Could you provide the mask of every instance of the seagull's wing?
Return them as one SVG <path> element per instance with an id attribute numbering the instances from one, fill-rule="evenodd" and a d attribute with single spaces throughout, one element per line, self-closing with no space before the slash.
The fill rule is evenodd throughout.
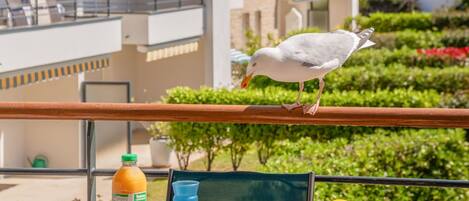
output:
<path id="1" fill-rule="evenodd" d="M 350 54 L 354 51 L 358 44 L 357 39 L 350 34 L 346 34 L 339 32 L 332 33 L 311 33 L 295 35 L 280 43 L 277 47 L 282 51 L 285 58 L 300 62 L 309 67 L 316 66 L 321 66 L 325 63 L 338 58 L 339 66 L 343 64 Z"/>

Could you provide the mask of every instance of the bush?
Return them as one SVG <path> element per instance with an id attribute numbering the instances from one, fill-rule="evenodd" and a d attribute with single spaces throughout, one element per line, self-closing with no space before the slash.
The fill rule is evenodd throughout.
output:
<path id="1" fill-rule="evenodd" d="M 400 31 L 408 29 L 417 30 L 430 30 L 437 29 L 441 30 L 448 29 L 456 29 L 469 27 L 469 12 L 465 11 L 443 11 L 445 12 L 427 13 L 423 12 L 401 13 L 383 13 L 379 12 L 375 13 L 371 13 L 369 17 L 361 16 L 355 17 L 358 27 L 363 28 L 374 27 L 377 32 L 385 32 Z M 351 17 L 345 21 L 344 27 L 350 29 Z"/>
<path id="2" fill-rule="evenodd" d="M 398 63 L 410 67 L 435 67 L 458 66 L 467 66 L 467 62 L 461 62 L 461 60 L 455 60 L 448 58 L 443 58 L 425 57 L 418 54 L 416 50 L 407 48 L 397 49 L 391 50 L 383 48 L 381 49 L 364 49 L 352 54 L 352 56 L 345 62 L 344 67 L 353 66 L 368 66 L 389 65 Z"/>
<path id="3" fill-rule="evenodd" d="M 364 13 L 366 14 L 376 12 L 405 12 L 414 11 L 418 9 L 416 5 L 417 0 L 410 0 L 412 1 L 406 0 L 360 0 L 359 3 L 360 9 L 360 13 Z"/>
<path id="4" fill-rule="evenodd" d="M 417 51 L 419 55 L 417 61 L 421 64 L 429 64 L 437 66 L 446 66 L 455 64 L 461 66 L 467 66 L 467 61 L 469 54 L 469 47 L 459 48 L 454 48 L 441 48 L 423 49 L 418 49 Z"/>
<path id="5" fill-rule="evenodd" d="M 382 48 L 384 49 L 367 49 L 361 50 L 352 54 L 350 58 L 345 62 L 344 66 L 374 66 L 383 64 L 384 65 L 388 65 L 397 63 L 402 64 L 408 66 L 412 66 L 416 63 L 415 59 L 418 55 L 416 51 L 412 49 L 407 48 L 397 49 L 391 50 Z"/>
<path id="6" fill-rule="evenodd" d="M 399 31 L 408 29 L 419 30 L 430 30 L 433 28 L 432 17 L 431 13 L 418 12 L 406 13 L 384 13 L 378 12 L 376 13 L 372 13 L 369 17 L 359 16 L 355 18 L 357 24 L 361 29 L 365 28 L 374 27 L 377 32 L 386 32 Z M 345 27 L 349 28 L 350 23 L 350 19 L 346 20 Z"/>
<path id="7" fill-rule="evenodd" d="M 441 42 L 444 46 L 449 47 L 464 47 L 469 46 L 469 29 L 458 29 L 456 30 L 448 30 L 444 32 L 443 33 L 441 40 Z"/>
<path id="8" fill-rule="evenodd" d="M 440 29 L 450 28 L 453 29 L 458 28 L 469 27 L 469 12 L 465 11 L 449 11 L 451 12 L 445 11 L 441 11 L 443 12 L 437 12 L 432 14 L 433 22 L 434 26 L 435 26 Z"/>
<path id="9" fill-rule="evenodd" d="M 296 142 L 285 142 L 277 149 L 277 153 L 267 164 L 266 171 L 273 172 L 292 173 L 313 171 L 320 175 L 366 176 L 389 177 L 425 178 L 455 179 L 462 180 L 469 180 L 469 170 L 466 166 L 469 162 L 469 145 L 465 140 L 465 134 L 463 130 L 457 129 L 434 129 L 410 130 L 392 132 L 384 130 L 377 130 L 376 134 L 358 137 L 354 140 L 338 139 L 323 143 L 306 138 Z M 469 193 L 468 189 L 446 188 L 432 188 L 364 185 L 336 184 L 318 183 L 314 195 L 320 200 L 331 200 L 339 198 L 350 200 L 401 200 L 405 201 L 416 200 L 469 200 Z"/>
<path id="10" fill-rule="evenodd" d="M 404 31 L 393 32 L 377 33 L 373 33 L 371 40 L 377 44 L 373 47 L 380 48 L 388 48 L 392 49 L 406 47 L 415 49 L 418 48 L 442 47 L 442 35 L 440 32 L 424 31 L 420 31 L 406 30 Z"/>
<path id="11" fill-rule="evenodd" d="M 323 140 L 332 139 L 337 137 L 350 138 L 355 134 L 371 133 L 376 128 L 362 127 L 312 126 L 276 125 L 253 125 L 210 123 L 170 123 L 170 130 L 169 135 L 172 140 L 172 144 L 183 160 L 183 167 L 187 167 L 186 162 L 194 150 L 203 150 L 210 153 L 207 157 L 207 169 L 209 170 L 218 150 L 223 149 L 228 150 L 232 157 L 233 169 L 239 167 L 243 156 L 250 145 L 256 144 L 260 164 L 265 164 L 271 156 L 277 141 L 288 139 L 292 140 L 307 136 L 314 139 Z M 260 90 L 235 90 L 203 88 L 199 90 L 195 90 L 184 87 L 178 87 L 168 91 L 168 95 L 163 99 L 167 103 L 180 104 L 184 103 L 199 104 L 243 104 L 274 105 L 293 102 L 296 97 L 296 92 L 273 87 Z M 380 90 L 376 92 L 360 92 L 356 91 L 324 93 L 321 105 L 346 106 L 404 107 L 436 107 L 440 102 L 440 96 L 434 91 L 419 92 L 411 90 Z M 311 103 L 314 101 L 315 95 L 305 93 L 302 101 Z"/>
<path id="12" fill-rule="evenodd" d="M 325 76 L 325 91 L 363 90 L 374 91 L 382 89 L 388 89 L 390 90 L 402 88 L 410 88 L 416 90 L 422 90 L 433 89 L 439 92 L 453 93 L 460 90 L 469 89 L 469 68 L 453 67 L 447 67 L 442 69 L 432 68 L 407 68 L 402 65 L 394 65 L 387 67 L 381 65 L 376 66 L 364 67 L 357 66 L 353 67 L 338 69 Z M 288 83 L 278 82 L 264 76 L 260 76 L 253 79 L 251 84 L 251 88 L 263 88 L 271 86 L 277 86 L 292 90 L 298 90 L 298 83 Z M 318 82 L 314 80 L 306 82 L 305 87 L 305 91 L 310 92 L 315 92 L 318 88 Z"/>

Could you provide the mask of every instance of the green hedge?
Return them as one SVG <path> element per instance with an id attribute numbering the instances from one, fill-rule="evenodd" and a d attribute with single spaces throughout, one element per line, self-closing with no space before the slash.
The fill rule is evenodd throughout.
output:
<path id="1" fill-rule="evenodd" d="M 231 154 L 233 167 L 235 169 L 239 166 L 245 153 L 252 144 L 256 145 L 260 164 L 265 164 L 272 154 L 277 142 L 286 139 L 297 139 L 301 137 L 308 137 L 320 140 L 325 140 L 339 137 L 344 138 L 350 138 L 356 134 L 372 133 L 376 128 L 362 127 L 311 126 L 277 125 L 254 125 L 207 123 L 178 123 L 170 123 L 168 132 L 173 143 L 172 145 L 178 153 L 181 168 L 186 168 L 190 154 L 196 150 L 203 150 L 207 153 L 207 169 L 211 170 L 211 163 L 220 149 L 228 150 Z M 222 89 L 203 88 L 196 90 L 185 87 L 177 87 L 168 91 L 168 95 L 164 98 L 164 102 L 175 104 L 189 103 L 194 104 L 239 104 L 276 105 L 294 102 L 297 92 L 278 88 L 268 88 L 261 90 L 242 90 L 236 89 L 232 90 Z M 435 107 L 439 105 L 440 95 L 434 91 L 426 91 L 420 92 L 409 89 L 405 90 L 401 89 L 392 91 L 384 90 L 379 90 L 375 92 L 363 91 L 350 91 L 327 93 L 323 95 L 321 106 L 359 106 L 382 107 Z M 306 103 L 313 103 L 316 94 L 305 93 L 302 100 Z"/>
<path id="2" fill-rule="evenodd" d="M 375 91 L 381 89 L 413 88 L 415 90 L 422 90 L 433 89 L 439 92 L 447 92 L 452 93 L 463 90 L 469 89 L 469 68 L 461 67 L 447 67 L 442 69 L 434 68 L 409 68 L 399 64 L 386 67 L 381 65 L 365 67 L 355 66 L 338 69 L 325 76 L 325 80 L 326 84 L 325 91 L 344 90 L 366 90 Z M 253 79 L 251 83 L 251 88 L 263 88 L 271 86 L 277 86 L 292 90 L 298 90 L 298 83 L 285 83 L 274 81 L 264 76 L 260 76 Z M 310 92 L 315 92 L 318 88 L 318 82 L 315 80 L 306 82 L 305 87 L 305 91 Z"/>
<path id="3" fill-rule="evenodd" d="M 391 50 L 384 48 L 379 49 L 366 49 L 353 53 L 351 57 L 345 62 L 344 67 L 355 66 L 373 66 L 397 64 L 401 64 L 410 67 L 439 67 L 441 68 L 449 66 L 466 66 L 467 62 L 462 61 L 444 57 L 440 58 L 432 58 L 419 55 L 415 49 L 404 48 Z"/>
<path id="4" fill-rule="evenodd" d="M 392 49 L 406 47 L 415 49 L 420 48 L 445 47 L 465 47 L 469 45 L 469 29 L 457 29 L 455 30 L 447 30 L 442 32 L 428 31 L 421 31 L 407 30 L 394 32 L 374 33 L 372 36 L 371 40 L 377 44 L 373 48 L 388 48 Z"/>
<path id="5" fill-rule="evenodd" d="M 277 105 L 285 103 L 293 103 L 296 99 L 297 91 L 287 90 L 276 87 L 268 87 L 261 90 L 248 90 L 232 89 L 234 90 L 222 89 L 202 88 L 198 90 L 191 89 L 186 87 L 177 87 L 168 91 L 168 95 L 164 98 L 164 102 L 176 104 L 188 103 L 195 104 L 243 104 L 266 105 Z M 322 97 L 321 102 L 321 106 L 352 106 L 375 107 L 434 107 L 438 106 L 440 100 L 440 96 L 435 90 L 423 91 L 416 91 L 412 89 L 397 89 L 395 90 L 378 90 L 374 92 L 368 91 L 341 91 L 325 92 Z M 302 101 L 306 103 L 314 103 L 316 93 L 303 93 Z"/>
<path id="6" fill-rule="evenodd" d="M 449 11 L 446 11 L 442 12 L 437 12 L 432 14 L 433 22 L 434 26 L 438 27 L 439 29 L 452 28 L 452 29 L 465 27 L 469 27 L 469 12 L 467 11 L 453 11 L 447 12 Z"/>
<path id="7" fill-rule="evenodd" d="M 466 141 L 464 131 L 459 129 L 424 129 L 422 130 L 401 130 L 397 132 L 392 132 L 384 130 L 379 130 L 373 135 L 362 136 L 350 142 L 345 139 L 337 139 L 327 142 L 316 142 L 310 139 L 306 138 L 296 142 L 285 142 L 278 148 L 276 153 L 267 164 L 266 171 L 273 172 L 292 173 L 313 171 L 317 174 L 322 175 L 364 176 L 449 179 L 469 180 L 469 170 L 467 166 L 469 162 L 469 145 Z M 469 200 L 469 193 L 468 189 L 384 186 L 317 183 L 315 190 L 315 197 L 319 200 L 331 200 L 340 198 L 348 200 L 398 200 L 402 201 L 427 200 L 440 200 L 444 201 Z"/>
<path id="8" fill-rule="evenodd" d="M 443 32 L 442 39 L 441 37 L 441 42 L 444 46 L 449 47 L 464 47 L 469 46 L 469 29 L 458 29 L 456 30 L 452 30 Z"/>
<path id="9" fill-rule="evenodd" d="M 399 31 L 407 29 L 422 30 L 431 30 L 433 26 L 432 17 L 431 13 L 418 12 L 408 13 L 385 13 L 378 12 L 372 13 L 369 17 L 361 16 L 355 17 L 357 24 L 362 28 L 374 27 L 377 32 L 384 32 Z M 345 25 L 346 28 L 350 28 L 349 25 L 352 19 L 347 19 Z"/>
<path id="10" fill-rule="evenodd" d="M 465 11 L 449 11 L 444 12 L 428 13 L 422 12 L 400 13 L 383 13 L 379 12 L 375 13 L 371 13 L 369 17 L 361 16 L 354 17 L 360 28 L 374 27 L 377 32 L 385 32 L 400 31 L 408 29 L 417 30 L 430 30 L 437 29 L 441 30 L 449 28 L 454 29 L 469 27 L 469 12 Z M 344 27 L 350 29 L 349 25 L 351 24 L 351 17 L 345 21 Z"/>
<path id="11" fill-rule="evenodd" d="M 394 32 L 374 33 L 371 40 L 376 43 L 375 48 L 392 48 L 390 49 L 406 47 L 411 48 L 421 48 L 440 47 L 443 45 L 441 39 L 442 41 L 442 35 L 440 32 L 424 31 L 420 31 L 406 30 L 404 31 Z"/>

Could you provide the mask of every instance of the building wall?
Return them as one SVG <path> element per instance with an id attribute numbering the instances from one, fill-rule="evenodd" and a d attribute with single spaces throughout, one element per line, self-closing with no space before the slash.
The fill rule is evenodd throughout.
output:
<path id="1" fill-rule="evenodd" d="M 24 125 L 23 121 L 15 120 L 0 120 L 0 135 L 3 135 L 3 141 L 0 145 L 0 153 L 4 154 L 0 156 L 0 167 L 23 167 L 26 163 L 24 147 Z M 21 101 L 23 94 L 17 92 L 25 89 L 22 88 L 16 91 L 12 90 L 5 90 L 0 92 L 0 101 Z"/>
<path id="2" fill-rule="evenodd" d="M 352 0 L 329 0 L 329 26 L 330 30 L 335 30 L 340 28 L 343 24 L 346 18 L 357 14 L 354 13 L 358 13 L 358 11 L 354 12 L 354 7 L 357 11 L 358 10 L 358 6 L 353 6 L 354 3 L 358 4 L 358 1 Z"/>
<path id="3" fill-rule="evenodd" d="M 135 81 L 136 90 L 134 91 L 135 101 L 144 103 L 160 101 L 162 96 L 166 95 L 166 91 L 171 88 L 178 86 L 186 86 L 194 88 L 198 88 L 203 85 L 206 85 L 205 80 L 203 47 L 199 47 L 199 50 L 196 52 L 154 61 L 152 62 L 146 62 L 146 54 L 137 52 L 136 57 L 137 64 L 136 69 L 138 79 Z"/>
<path id="4" fill-rule="evenodd" d="M 279 9 L 278 13 L 279 17 L 278 16 L 279 22 L 279 36 L 283 36 L 288 33 L 287 32 L 286 27 L 286 17 L 289 12 L 294 8 L 298 10 L 302 15 L 303 23 L 303 27 L 307 27 L 308 11 L 310 7 L 308 2 L 302 2 L 292 3 L 291 1 L 287 0 L 280 0 L 279 3 Z"/>
<path id="5" fill-rule="evenodd" d="M 29 167 L 27 158 L 32 160 L 38 154 L 43 154 L 48 157 L 50 167 L 55 168 L 77 168 L 80 164 L 80 146 L 79 142 L 80 134 L 80 121 L 23 120 L 2 120 L 0 123 L 0 132 L 3 132 L 5 145 L 4 152 L 4 163 L 5 167 Z M 0 92 L 1 101 L 40 102 L 79 102 L 79 76 L 74 76 L 61 78 L 57 80 L 39 83 L 22 87 L 6 90 Z"/>
<path id="6" fill-rule="evenodd" d="M 278 31 L 276 25 L 276 0 L 248 0 L 244 2 L 244 7 L 241 9 L 235 9 L 231 11 L 231 44 L 233 48 L 241 49 L 245 47 L 246 40 L 245 37 L 246 28 L 243 24 L 247 23 L 246 16 L 249 16 L 248 24 L 249 24 L 248 28 L 256 32 L 256 26 L 260 27 L 260 30 L 261 39 L 264 45 L 268 42 L 267 37 L 268 34 L 272 34 L 275 38 L 278 34 Z M 259 11 L 261 18 L 260 22 L 260 26 L 259 26 L 256 16 Z M 255 34 L 259 34 L 258 32 Z"/>
<path id="7" fill-rule="evenodd" d="M 26 156 L 32 158 L 37 154 L 44 154 L 49 158 L 49 162 L 50 167 L 71 168 L 77 168 L 80 164 L 80 144 L 78 143 L 80 138 L 80 121 L 46 120 L 31 120 L 25 122 L 25 148 Z M 69 77 L 65 77 L 57 80 L 35 84 L 25 88 L 25 93 L 23 101 L 30 102 L 80 102 L 79 83 L 79 75 Z"/>

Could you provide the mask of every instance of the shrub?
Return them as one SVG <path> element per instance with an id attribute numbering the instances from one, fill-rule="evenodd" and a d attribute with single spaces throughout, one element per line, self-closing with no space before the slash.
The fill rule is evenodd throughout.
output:
<path id="1" fill-rule="evenodd" d="M 443 31 L 443 35 L 441 39 L 441 42 L 444 46 L 449 47 L 464 47 L 469 46 L 469 29 L 459 29 L 455 30 L 448 30 L 444 32 Z"/>
<path id="2" fill-rule="evenodd" d="M 207 158 L 207 169 L 209 170 L 218 150 L 223 149 L 228 150 L 232 157 L 233 169 L 239 167 L 243 156 L 251 144 L 256 144 L 260 164 L 265 164 L 271 156 L 277 141 L 288 139 L 292 140 L 307 136 L 314 139 L 323 140 L 332 139 L 337 137 L 350 138 L 355 134 L 371 133 L 375 128 L 363 127 L 312 126 L 280 125 L 253 125 L 210 123 L 179 123 L 170 123 L 170 130 L 169 135 L 172 140 L 172 144 L 185 160 L 196 150 L 204 150 L 211 153 Z M 296 97 L 296 92 L 272 87 L 261 90 L 233 90 L 204 88 L 197 90 L 184 87 L 178 87 L 168 91 L 168 95 L 163 99 L 167 103 L 180 104 L 184 103 L 201 104 L 249 104 L 268 105 L 293 102 Z M 324 93 L 321 105 L 348 106 L 404 107 L 436 107 L 440 101 L 440 96 L 434 91 L 417 92 L 410 90 L 380 90 L 376 92 L 361 92 L 355 91 Z M 304 93 L 303 102 L 313 102 L 316 94 Z M 222 142 L 229 142 L 227 145 Z"/>
<path id="3" fill-rule="evenodd" d="M 469 12 L 465 11 L 449 11 L 451 12 L 445 11 L 441 11 L 443 12 L 437 12 L 432 14 L 433 22 L 434 26 L 438 27 L 439 29 L 450 28 L 455 29 L 453 28 L 458 28 L 469 27 Z"/>
<path id="4" fill-rule="evenodd" d="M 417 52 L 420 55 L 417 59 L 418 62 L 422 64 L 430 64 L 440 66 L 445 66 L 449 65 L 456 64 L 460 66 L 465 66 L 469 55 L 469 47 L 466 47 L 462 48 L 442 48 L 422 49 L 418 49 Z"/>
<path id="5" fill-rule="evenodd" d="M 442 35 L 440 32 L 424 31 L 420 31 L 407 30 L 403 31 L 394 32 L 376 33 L 373 34 L 371 40 L 376 43 L 375 47 L 378 48 L 390 48 L 390 49 L 406 47 L 416 49 L 414 48 L 419 48 L 442 47 Z"/>
<path id="6" fill-rule="evenodd" d="M 352 54 L 350 58 L 345 62 L 344 66 L 365 66 L 363 65 L 371 66 L 385 64 L 383 65 L 388 65 L 398 63 L 408 66 L 413 66 L 415 63 L 415 59 L 417 56 L 417 51 L 407 48 L 397 49 L 391 50 L 382 48 L 384 49 L 367 49 L 361 50 Z"/>
<path id="7" fill-rule="evenodd" d="M 344 65 L 345 67 L 352 66 L 366 66 L 389 65 L 398 63 L 410 67 L 435 67 L 458 66 L 467 66 L 467 62 L 465 63 L 460 60 L 454 60 L 450 58 L 440 58 L 436 59 L 432 57 L 427 57 L 419 56 L 416 50 L 407 48 L 397 49 L 391 50 L 383 48 L 381 49 L 369 49 L 361 50 L 355 53 L 346 61 Z"/>
<path id="8" fill-rule="evenodd" d="M 361 29 L 370 27 L 374 27 L 377 32 L 384 32 L 399 31 L 408 29 L 421 30 L 431 30 L 433 26 L 432 21 L 432 17 L 431 13 L 418 12 L 406 13 L 384 13 L 379 12 L 375 13 L 371 13 L 369 17 L 359 16 L 355 18 L 357 23 Z M 350 19 L 346 21 L 345 27 L 350 28 L 349 25 Z"/>
<path id="9" fill-rule="evenodd" d="M 357 137 L 355 140 L 337 139 L 327 142 L 315 142 L 307 137 L 297 142 L 285 142 L 277 149 L 277 153 L 268 163 L 265 170 L 271 172 L 289 172 L 293 173 L 314 171 L 318 175 L 369 176 L 388 177 L 427 178 L 456 179 L 465 180 L 469 179 L 469 170 L 466 166 L 469 162 L 469 145 L 465 140 L 465 134 L 463 130 L 457 129 L 430 129 L 414 130 L 409 129 L 393 132 L 379 129 L 375 134 Z M 469 200 L 469 191 L 465 189 L 408 187 L 338 184 L 319 183 L 316 187 L 315 193 L 318 200 L 331 200 L 339 198 L 350 200 L 402 200 L 406 201 L 415 200 Z"/>
<path id="10" fill-rule="evenodd" d="M 332 91 L 357 90 L 365 90 L 374 91 L 382 89 L 389 89 L 410 88 L 416 90 L 422 90 L 433 89 L 439 92 L 453 93 L 459 90 L 469 89 L 469 68 L 455 67 L 447 67 L 442 69 L 432 68 L 407 68 L 402 65 L 394 65 L 387 67 L 380 65 L 375 66 L 363 67 L 357 66 L 339 69 L 332 72 L 325 76 L 325 91 Z M 298 90 L 298 83 L 288 83 L 278 82 L 264 76 L 252 79 L 251 88 L 263 88 L 271 86 L 277 86 L 291 90 Z M 305 91 L 310 92 L 315 92 L 318 88 L 318 82 L 314 80 L 306 82 L 305 87 Z"/>
<path id="11" fill-rule="evenodd" d="M 360 13 L 365 13 L 365 14 L 369 13 L 378 12 L 404 12 L 413 11 L 418 9 L 416 5 L 417 0 L 364 0 L 360 0 L 359 3 L 360 9 Z"/>

